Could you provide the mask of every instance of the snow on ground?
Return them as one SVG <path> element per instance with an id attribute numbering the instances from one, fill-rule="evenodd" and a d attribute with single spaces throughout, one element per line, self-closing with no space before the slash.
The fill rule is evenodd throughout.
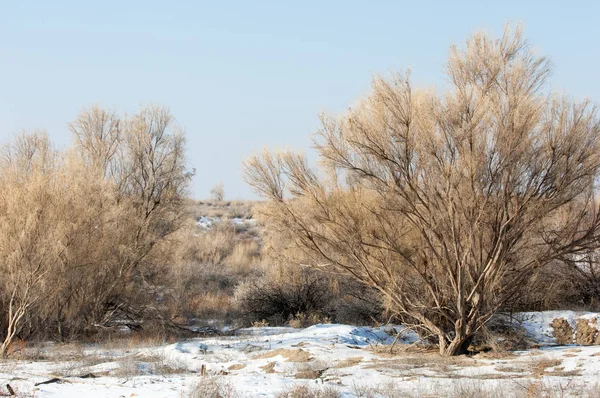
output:
<path id="1" fill-rule="evenodd" d="M 229 219 L 220 217 L 212 217 L 202 216 L 197 219 L 196 224 L 200 229 L 207 230 L 223 222 L 231 222 L 235 226 L 241 228 L 256 226 L 257 222 L 255 219 L 251 219 L 241 218 L 237 217 Z"/>
<path id="2" fill-rule="evenodd" d="M 115 345 L 67 345 L 49 344 L 31 352 L 21 360 L 10 359 L 0 362 L 0 389 L 9 384 L 17 391 L 39 397 L 187 397 L 197 384 L 212 380 L 231 387 L 242 397 L 275 397 L 280 391 L 298 384 L 305 384 L 315 388 L 333 387 L 345 397 L 367 396 L 367 392 L 378 392 L 381 397 L 412 396 L 485 396 L 486 391 L 501 396 L 526 396 L 532 387 L 546 391 L 567 391 L 573 394 L 593 388 L 600 393 L 596 384 L 600 371 L 600 346 L 554 346 L 549 324 L 555 317 L 564 317 L 573 323 L 579 317 L 594 318 L 597 314 L 563 311 L 518 314 L 527 333 L 544 345 L 537 349 L 510 353 L 504 355 L 480 354 L 471 357 L 441 358 L 434 352 L 408 352 L 390 354 L 390 347 L 401 327 L 387 327 L 373 328 L 331 324 L 314 326 L 304 329 L 261 327 L 240 330 L 236 336 L 192 339 L 163 345 L 141 347 L 124 343 Z M 403 333 L 397 343 L 406 346 L 418 338 L 410 332 Z M 55 377 L 60 378 L 58 382 L 34 386 Z M 200 391 L 195 397 L 206 396 Z M 202 368 L 208 376 L 201 376 Z"/>

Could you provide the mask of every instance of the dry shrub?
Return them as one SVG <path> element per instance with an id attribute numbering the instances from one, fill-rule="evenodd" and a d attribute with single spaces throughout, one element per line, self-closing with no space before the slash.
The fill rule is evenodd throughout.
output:
<path id="1" fill-rule="evenodd" d="M 574 334 L 575 332 L 573 328 L 566 319 L 562 318 L 556 318 L 551 322 L 551 326 L 553 329 L 553 336 L 558 344 L 573 344 L 574 340 Z"/>
<path id="2" fill-rule="evenodd" d="M 293 318 L 288 321 L 289 326 L 293 328 L 305 328 L 316 324 L 331 323 L 331 321 L 329 317 L 321 315 L 314 313 L 308 315 L 304 313 L 298 313 Z"/>
<path id="3" fill-rule="evenodd" d="M 277 398 L 341 398 L 341 393 L 333 387 L 329 386 L 319 387 L 310 386 L 303 384 L 297 384 L 299 385 L 294 385 L 280 392 L 277 396 Z"/>
<path id="4" fill-rule="evenodd" d="M 326 313 L 329 314 L 330 320 L 339 323 L 357 325 L 368 325 L 384 323 L 390 320 L 390 315 L 387 310 L 382 295 L 377 290 L 356 281 L 351 278 L 336 275 L 338 276 L 331 276 L 333 290 L 335 294 L 335 300 L 328 305 Z"/>
<path id="5" fill-rule="evenodd" d="M 193 387 L 189 394 L 189 398 L 238 398 L 240 396 L 233 386 L 221 376 L 201 376 L 199 380 Z"/>
<path id="6" fill-rule="evenodd" d="M 333 300 L 333 296 L 328 279 L 308 269 L 294 269 L 287 267 L 277 267 L 269 270 L 260 278 L 248 279 L 238 286 L 235 293 L 235 297 L 241 311 L 248 323 L 257 320 L 265 320 L 274 325 L 282 324 L 300 314 L 315 320 L 328 315 L 324 313 L 328 304 Z"/>
<path id="7" fill-rule="evenodd" d="M 139 361 L 137 361 L 135 357 L 131 356 L 121 357 L 118 361 L 118 368 L 113 372 L 116 377 L 123 378 L 129 378 L 141 375 L 143 374 Z"/>
<path id="8" fill-rule="evenodd" d="M 215 202 L 223 202 L 224 200 L 225 193 L 224 192 L 224 186 L 222 182 L 220 182 L 212 188 L 210 192 L 211 199 Z"/>
<path id="9" fill-rule="evenodd" d="M 299 268 L 281 265 L 267 267 L 262 276 L 248 278 L 236 287 L 235 298 L 239 310 L 247 324 L 263 320 L 272 325 L 280 325 L 287 322 L 290 326 L 301 328 L 321 323 L 371 324 L 382 320 L 384 309 L 381 297 L 372 289 L 350 279 L 322 272 L 306 267 Z"/>
<path id="10" fill-rule="evenodd" d="M 476 352 L 482 352 L 493 351 L 495 355 L 505 355 L 511 351 L 528 349 L 534 342 L 528 335 L 526 330 L 517 322 L 504 314 L 497 314 L 475 337 L 473 343 L 473 348 L 469 351 Z"/>

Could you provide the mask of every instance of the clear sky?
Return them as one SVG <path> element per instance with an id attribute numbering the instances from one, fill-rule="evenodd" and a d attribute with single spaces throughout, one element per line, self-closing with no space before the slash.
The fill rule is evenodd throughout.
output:
<path id="1" fill-rule="evenodd" d="M 416 83 L 443 85 L 443 68 L 450 43 L 462 43 L 473 31 L 483 29 L 499 35 L 505 22 L 523 22 L 526 35 L 539 52 L 550 56 L 554 65 L 552 84 L 555 89 L 600 102 L 600 80 L 599 75 L 600 1 L 344 1 L 126 1 L 32 1 L 0 0 L 0 142 L 5 142 L 22 129 L 46 129 L 59 149 L 72 140 L 66 126 L 86 106 L 97 104 L 132 114 L 141 104 L 158 103 L 168 106 L 187 133 L 189 165 L 198 171 L 190 193 L 196 198 L 206 198 L 211 187 L 223 180 L 227 199 L 253 198 L 252 190 L 243 183 L 241 160 L 264 147 L 285 147 L 310 152 L 310 135 L 317 129 L 319 112 L 340 113 L 370 86 L 371 76 L 411 67 Z"/>

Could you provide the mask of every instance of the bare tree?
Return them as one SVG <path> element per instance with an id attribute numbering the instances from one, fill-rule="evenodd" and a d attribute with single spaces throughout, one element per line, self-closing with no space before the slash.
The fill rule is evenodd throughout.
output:
<path id="1" fill-rule="evenodd" d="M 101 172 L 102 177 L 107 177 L 115 171 L 117 156 L 122 139 L 122 122 L 115 112 L 100 108 L 99 106 L 94 106 L 81 112 L 75 121 L 69 123 L 69 128 L 75 137 L 76 143 L 75 147 L 90 167 L 94 168 Z"/>
<path id="2" fill-rule="evenodd" d="M 282 252 L 288 251 L 297 262 L 336 270 L 382 291 L 392 309 L 421 332 L 437 340 L 441 355 L 464 354 L 472 338 L 509 299 L 513 298 L 535 270 L 565 256 L 587 252 L 597 247 L 600 222 L 594 188 L 600 166 L 600 126 L 594 105 L 586 101 L 574 103 L 563 97 L 545 94 L 545 84 L 550 68 L 547 60 L 534 54 L 523 38 L 519 27 L 514 33 L 507 30 L 499 40 L 480 33 L 467 40 L 464 51 L 452 46 L 446 71 L 449 82 L 448 90 L 440 94 L 431 89 L 414 89 L 407 74 L 374 79 L 371 95 L 338 119 L 322 117 L 322 127 L 315 141 L 322 167 L 319 172 L 311 170 L 303 157 L 292 153 L 268 153 L 250 158 L 246 164 L 246 180 L 269 202 L 259 211 L 271 232 L 289 238 Z"/>
<path id="3" fill-rule="evenodd" d="M 158 306 L 160 289 L 168 289 L 168 266 L 172 265 L 179 240 L 173 234 L 185 226 L 188 215 L 184 204 L 186 188 L 192 174 L 185 167 L 185 138 L 168 111 L 160 107 L 144 108 L 130 119 L 121 118 L 112 112 L 94 107 L 82 113 L 71 126 L 76 138 L 75 149 L 59 152 L 53 150 L 46 135 L 38 133 L 21 135 L 5 148 L 0 160 L 0 309 L 6 315 L 0 319 L 0 355 L 5 355 L 14 337 L 51 335 L 61 339 L 114 326 L 116 321 L 127 322 L 136 327 L 148 318 L 160 316 Z"/>
<path id="4" fill-rule="evenodd" d="M 165 241 L 185 225 L 188 218 L 184 202 L 187 186 L 193 174 L 187 170 L 185 156 L 185 136 L 166 107 L 149 106 L 127 119 L 120 118 L 112 112 L 94 107 L 82 113 L 71 126 L 77 138 L 77 147 L 85 163 L 97 169 L 108 185 L 99 190 L 106 196 L 99 202 L 90 202 L 88 206 L 95 209 L 98 215 L 96 221 L 102 228 L 89 229 L 82 223 L 82 228 L 72 235 L 75 240 L 85 240 L 78 245 L 81 249 L 72 255 L 72 266 L 76 268 L 91 261 L 98 272 L 84 287 L 80 281 L 75 288 L 82 300 L 86 301 L 93 291 L 93 303 L 86 305 L 91 324 L 101 327 L 111 323 L 116 316 L 138 316 L 144 307 L 153 305 L 152 297 L 144 295 L 157 288 L 158 278 L 165 275 L 161 270 L 170 260 L 177 241 L 170 239 L 166 248 Z M 93 247 L 83 242 L 95 242 Z"/>
<path id="5" fill-rule="evenodd" d="M 14 142 L 4 148 L 0 184 L 4 188 L 0 197 L 0 300 L 6 312 L 6 318 L 0 322 L 3 326 L 0 334 L 3 340 L 0 346 L 0 356 L 5 356 L 14 338 L 20 331 L 27 315 L 35 308 L 44 297 L 41 291 L 46 275 L 60 265 L 64 248 L 60 233 L 60 227 L 56 228 L 62 208 L 62 202 L 55 200 L 65 191 L 61 175 L 57 170 L 56 154 L 52 149 L 46 135 L 41 133 L 19 135 Z"/>
<path id="6" fill-rule="evenodd" d="M 212 188 L 210 192 L 210 196 L 213 201 L 217 202 L 221 202 L 224 200 L 225 196 L 224 190 L 224 186 L 222 182 L 220 182 Z"/>

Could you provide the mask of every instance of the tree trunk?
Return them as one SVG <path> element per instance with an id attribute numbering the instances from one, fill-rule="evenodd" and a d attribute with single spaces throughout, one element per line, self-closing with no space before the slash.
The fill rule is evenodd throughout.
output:
<path id="1" fill-rule="evenodd" d="M 469 335 L 461 335 L 457 334 L 449 343 L 445 337 L 440 336 L 440 340 L 439 347 L 440 355 L 448 357 L 449 356 L 463 355 L 468 353 L 468 348 L 472 341 L 473 336 Z"/>

